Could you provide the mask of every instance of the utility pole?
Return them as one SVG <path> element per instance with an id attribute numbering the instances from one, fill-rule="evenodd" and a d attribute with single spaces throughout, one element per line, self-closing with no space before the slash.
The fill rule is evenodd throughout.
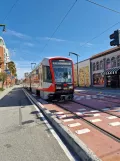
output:
<path id="1" fill-rule="evenodd" d="M 30 92 L 31 90 L 31 78 L 32 70 L 32 66 L 33 64 L 36 65 L 36 63 L 31 63 L 31 68 L 30 81 Z"/>
<path id="2" fill-rule="evenodd" d="M 36 63 L 31 63 L 31 71 L 32 69 L 32 65 L 36 65 Z"/>
<path id="3" fill-rule="evenodd" d="M 72 54 L 76 56 L 77 56 L 77 86 L 79 86 L 79 80 L 78 67 L 78 58 L 80 55 L 76 53 L 70 52 L 69 51 L 69 56 Z"/>

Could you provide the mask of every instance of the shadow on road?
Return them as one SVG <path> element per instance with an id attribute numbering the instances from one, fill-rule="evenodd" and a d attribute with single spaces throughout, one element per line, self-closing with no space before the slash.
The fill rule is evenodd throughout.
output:
<path id="1" fill-rule="evenodd" d="M 27 106 L 32 105 L 30 101 L 26 98 L 26 96 L 23 91 L 22 88 L 15 88 L 11 91 L 0 100 L 0 108 L 3 107 L 11 107 L 22 106 L 23 109 L 26 105 Z"/>

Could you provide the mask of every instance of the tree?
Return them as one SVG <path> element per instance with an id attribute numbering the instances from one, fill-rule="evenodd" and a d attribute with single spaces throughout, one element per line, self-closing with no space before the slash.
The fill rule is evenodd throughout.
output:
<path id="1" fill-rule="evenodd" d="M 8 63 L 8 67 L 10 71 L 13 76 L 17 76 L 16 71 L 16 67 L 14 62 L 12 61 Z"/>
<path id="2" fill-rule="evenodd" d="M 3 72 L 1 72 L 0 75 L 0 80 L 2 83 L 2 89 L 3 91 L 4 84 L 7 78 L 7 74 Z"/>

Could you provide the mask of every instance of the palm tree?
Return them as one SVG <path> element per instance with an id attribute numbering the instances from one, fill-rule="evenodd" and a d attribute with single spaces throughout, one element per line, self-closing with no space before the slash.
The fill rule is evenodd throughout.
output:
<path id="1" fill-rule="evenodd" d="M 13 76 L 17 76 L 16 71 L 16 67 L 14 62 L 12 61 L 8 63 L 8 67 L 10 71 Z"/>
<path id="2" fill-rule="evenodd" d="M 3 91 L 4 84 L 7 78 L 7 74 L 3 72 L 1 72 L 0 75 L 0 80 L 2 83 L 2 89 Z"/>

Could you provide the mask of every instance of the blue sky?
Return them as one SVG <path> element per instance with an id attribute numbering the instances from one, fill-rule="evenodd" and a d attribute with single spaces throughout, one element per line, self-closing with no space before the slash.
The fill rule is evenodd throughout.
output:
<path id="1" fill-rule="evenodd" d="M 75 0 L 26 0 L 20 0 L 9 15 L 7 19 L 4 23 L 6 24 L 7 32 L 3 34 L 1 29 L 0 34 L 4 39 L 7 47 L 10 51 L 11 59 L 16 63 L 18 71 L 18 76 L 19 78 L 23 77 L 24 72 L 30 71 L 30 63 L 33 62 L 39 63 L 45 56 L 64 56 L 68 57 L 69 50 L 80 54 L 79 61 L 86 59 L 95 54 L 108 49 L 112 47 L 109 46 L 109 35 L 115 30 L 120 28 L 120 23 L 96 39 L 81 47 L 84 43 L 96 36 L 114 24 L 120 21 L 120 14 L 115 13 L 90 3 L 85 0 L 78 0 L 75 6 L 62 24 L 49 43 L 49 45 L 45 48 L 44 52 L 41 52 L 44 46 L 47 42 L 49 38 L 65 14 L 74 2 Z M 5 0 L 1 1 L 0 10 L 0 23 L 3 23 L 4 17 L 11 7 L 15 0 Z M 111 8 L 119 11 L 120 1 L 118 0 L 111 0 L 107 1 L 93 0 L 93 1 Z M 73 55 L 72 58 L 75 63 L 76 59 Z"/>

